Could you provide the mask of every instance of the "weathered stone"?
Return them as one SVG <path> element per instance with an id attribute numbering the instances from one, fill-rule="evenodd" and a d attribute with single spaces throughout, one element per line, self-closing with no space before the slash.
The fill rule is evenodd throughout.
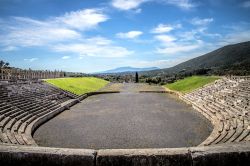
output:
<path id="1" fill-rule="evenodd" d="M 218 166 L 216 165 L 225 166 L 232 165 L 236 166 L 240 166 L 249 165 L 250 161 L 250 146 L 249 142 L 245 142 L 247 143 L 239 144 L 223 144 L 215 146 L 198 147 L 190 148 L 190 150 L 192 157 L 193 162 L 193 166 Z"/>
<path id="2" fill-rule="evenodd" d="M 175 148 L 171 149 L 124 149 L 118 150 L 120 149 L 114 150 L 116 149 L 106 150 L 100 150 L 97 152 L 96 165 L 97 166 L 106 166 L 110 165 L 115 166 L 156 166 L 154 165 L 161 166 L 168 166 L 172 165 L 179 166 L 186 165 L 184 166 L 192 165 L 191 156 L 188 152 L 188 149 L 183 148 L 173 149 Z"/>
<path id="3" fill-rule="evenodd" d="M 67 165 L 78 166 L 94 166 L 95 157 L 95 153 L 96 153 L 94 150 L 80 149 L 53 148 L 43 147 L 38 147 L 16 146 L 2 146 L 4 145 L 0 146 L 0 165 L 3 166 L 17 165 L 18 166 L 45 166 L 43 165 L 49 166 L 53 165 L 54 166 L 60 165 L 61 166 Z"/>

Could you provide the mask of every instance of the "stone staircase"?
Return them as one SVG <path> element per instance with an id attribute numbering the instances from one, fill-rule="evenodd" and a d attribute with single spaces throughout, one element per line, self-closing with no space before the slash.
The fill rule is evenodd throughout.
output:
<path id="1" fill-rule="evenodd" d="M 31 82 L 27 83 L 20 83 L 8 84 L 0 85 L 0 143 L 16 144 L 25 145 L 36 145 L 36 144 L 32 137 L 32 133 L 37 125 L 34 125 L 39 121 L 43 122 L 54 114 L 64 110 L 64 106 L 65 107 L 73 102 L 78 102 L 71 97 L 75 95 L 69 95 L 69 92 L 65 92 L 57 88 L 42 82 Z M 40 120 L 43 119 L 43 121 Z"/>
<path id="2" fill-rule="evenodd" d="M 194 108 L 208 119 L 215 126 L 211 134 L 201 145 L 208 145 L 224 143 L 239 142 L 246 141 L 250 141 L 250 118 L 249 114 L 250 108 L 249 104 L 250 102 L 250 77 L 227 77 L 218 80 L 214 83 L 184 95 L 180 97 L 185 101 L 191 104 Z"/>

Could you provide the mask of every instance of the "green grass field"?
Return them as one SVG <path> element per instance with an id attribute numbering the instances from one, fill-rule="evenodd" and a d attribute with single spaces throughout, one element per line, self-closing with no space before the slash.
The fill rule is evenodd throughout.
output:
<path id="1" fill-rule="evenodd" d="M 53 79 L 49 79 L 45 80 L 45 81 L 62 89 L 73 93 L 79 95 L 90 92 L 96 91 L 101 88 L 108 84 L 109 82 L 105 80 L 97 78 L 91 77 L 81 77 L 79 78 L 65 78 Z"/>
<path id="2" fill-rule="evenodd" d="M 185 93 L 190 92 L 207 84 L 213 82 L 218 79 L 220 78 L 216 76 L 191 76 L 193 77 L 188 77 L 170 84 L 166 84 L 165 87 L 171 90 L 179 91 L 180 92 Z"/>

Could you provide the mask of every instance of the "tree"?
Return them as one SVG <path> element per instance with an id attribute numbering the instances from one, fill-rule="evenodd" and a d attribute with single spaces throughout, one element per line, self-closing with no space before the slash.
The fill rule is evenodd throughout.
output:
<path id="1" fill-rule="evenodd" d="M 0 67 L 1 69 L 4 65 L 5 64 L 4 61 L 0 60 Z"/>
<path id="2" fill-rule="evenodd" d="M 136 71 L 135 78 L 135 82 L 138 83 L 139 81 L 138 73 Z"/>
<path id="3" fill-rule="evenodd" d="M 0 68 L 4 68 L 9 66 L 9 63 L 7 62 L 3 62 L 5 61 L 0 60 Z"/>

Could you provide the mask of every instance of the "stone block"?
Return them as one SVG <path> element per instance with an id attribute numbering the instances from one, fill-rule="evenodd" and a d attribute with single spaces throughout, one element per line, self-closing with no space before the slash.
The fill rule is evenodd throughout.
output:
<path id="1" fill-rule="evenodd" d="M 95 160 L 95 156 L 96 152 L 94 150 L 80 149 L 55 148 L 41 147 L 16 146 L 7 146 L 1 145 L 0 148 L 0 165 L 3 166 L 15 166 L 13 165 L 20 166 L 67 166 L 71 165 L 73 166 L 94 166 Z"/>
<path id="2" fill-rule="evenodd" d="M 187 149 L 183 148 L 179 148 L 177 149 L 173 148 L 174 149 L 122 149 L 100 150 L 97 152 L 96 165 L 97 166 L 169 166 L 173 165 L 178 166 L 187 166 L 192 165 L 191 155 L 189 153 Z"/>

